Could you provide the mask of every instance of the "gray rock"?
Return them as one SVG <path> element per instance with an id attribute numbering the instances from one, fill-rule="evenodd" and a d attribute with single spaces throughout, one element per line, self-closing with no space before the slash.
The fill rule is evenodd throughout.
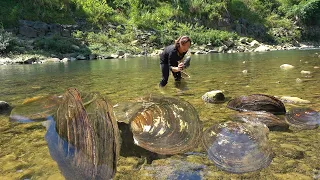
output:
<path id="1" fill-rule="evenodd" d="M 250 43 L 251 48 L 252 47 L 255 48 L 260 46 L 260 43 L 258 41 L 254 40 Z"/>
<path id="2" fill-rule="evenodd" d="M 122 50 L 118 50 L 117 53 L 118 56 L 122 56 L 126 53 Z"/>
<path id="3" fill-rule="evenodd" d="M 97 59 L 97 55 L 95 54 L 90 54 L 89 56 L 89 60 L 93 60 Z"/>
<path id="4" fill-rule="evenodd" d="M 19 28 L 19 34 L 21 34 L 21 35 L 29 38 L 33 38 L 37 37 L 37 31 L 31 27 L 25 26 L 23 26 Z"/>
<path id="5" fill-rule="evenodd" d="M 84 55 L 80 54 L 75 58 L 78 60 L 86 60 L 87 59 Z"/>
<path id="6" fill-rule="evenodd" d="M 222 91 L 220 90 L 213 90 L 215 91 L 211 91 L 206 93 L 202 96 L 202 100 L 209 103 L 215 103 L 224 102 L 225 98 L 225 97 Z"/>
<path id="7" fill-rule="evenodd" d="M 261 52 L 270 51 L 270 48 L 264 45 L 261 45 L 255 49 L 254 52 Z"/>

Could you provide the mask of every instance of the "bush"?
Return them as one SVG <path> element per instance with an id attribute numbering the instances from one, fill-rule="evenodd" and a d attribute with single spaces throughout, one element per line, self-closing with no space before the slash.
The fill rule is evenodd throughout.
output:
<path id="1" fill-rule="evenodd" d="M 9 51 L 9 48 L 8 48 L 10 45 L 12 41 L 13 43 L 14 37 L 12 35 L 12 33 L 5 31 L 1 25 L 0 27 L 0 54 L 3 54 Z"/>
<path id="2" fill-rule="evenodd" d="M 300 9 L 298 13 L 298 17 L 300 18 L 301 22 L 305 24 L 306 25 L 320 25 L 320 0 L 313 0 L 309 2 Z"/>
<path id="3" fill-rule="evenodd" d="M 68 38 L 62 37 L 58 35 L 53 35 L 55 36 L 48 37 L 44 37 L 36 39 L 34 43 L 34 47 L 39 50 L 43 50 L 49 52 L 69 53 L 78 52 L 86 54 L 90 54 L 89 53 L 87 48 L 82 46 L 80 42 L 75 39 Z M 79 47 L 79 49 L 74 47 L 77 46 Z"/>

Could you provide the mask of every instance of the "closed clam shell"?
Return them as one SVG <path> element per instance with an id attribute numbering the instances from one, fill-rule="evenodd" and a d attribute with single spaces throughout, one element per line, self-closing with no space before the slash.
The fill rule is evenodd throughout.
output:
<path id="1" fill-rule="evenodd" d="M 320 113 L 310 108 L 292 108 L 291 110 L 287 112 L 286 117 L 286 121 L 292 126 L 296 128 L 303 129 L 313 129 L 317 128 L 320 124 Z"/>
<path id="2" fill-rule="evenodd" d="M 116 120 L 113 114 L 112 107 L 109 102 L 97 93 L 85 97 L 86 102 L 84 103 L 78 90 L 74 88 L 70 88 L 63 94 L 63 99 L 58 108 L 55 118 L 56 121 L 54 122 L 55 128 L 51 128 L 46 136 L 51 156 L 56 160 L 62 172 L 66 179 L 110 179 L 115 175 L 116 169 L 116 161 L 119 154 L 119 132 Z"/>
<path id="3" fill-rule="evenodd" d="M 204 146 L 207 151 L 209 159 L 220 169 L 226 171 L 233 173 L 244 173 L 258 170 L 266 167 L 271 163 L 273 156 L 270 146 L 268 144 L 267 138 L 268 128 L 264 125 L 259 123 L 255 124 L 251 124 L 236 122 L 225 122 L 227 123 L 217 124 L 212 126 L 205 131 L 203 135 L 203 142 Z"/>
<path id="4" fill-rule="evenodd" d="M 155 96 L 146 98 L 144 107 L 133 116 L 130 121 L 130 124 L 135 144 L 150 151 L 160 154 L 175 154 L 184 152 L 197 146 L 202 132 L 202 127 L 196 110 L 191 104 L 185 101 L 169 97 L 160 97 Z"/>
<path id="5" fill-rule="evenodd" d="M 239 111 L 264 111 L 269 112 L 273 114 L 285 114 L 286 110 L 284 104 L 278 99 L 273 96 L 261 94 L 253 94 L 251 95 L 245 96 L 241 96 L 233 99 L 228 102 L 227 107 L 234 110 Z"/>
<path id="6" fill-rule="evenodd" d="M 269 128 L 280 128 L 284 130 L 289 128 L 289 124 L 286 122 L 284 118 L 282 119 L 272 114 L 267 112 L 257 111 L 248 111 L 246 112 L 241 112 L 236 114 L 232 116 L 232 120 L 245 122 L 248 123 L 255 123 L 259 122 L 264 124 Z"/>

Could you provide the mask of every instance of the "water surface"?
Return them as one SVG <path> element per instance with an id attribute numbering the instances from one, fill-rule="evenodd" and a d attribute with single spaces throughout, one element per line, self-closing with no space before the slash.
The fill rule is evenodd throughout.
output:
<path id="1" fill-rule="evenodd" d="M 225 95 L 229 99 L 237 96 L 260 93 L 276 96 L 293 96 L 311 101 L 311 104 L 285 104 L 287 110 L 293 107 L 307 106 L 320 111 L 320 69 L 313 68 L 320 65 L 320 58 L 314 53 L 320 53 L 320 50 L 295 50 L 293 51 L 277 51 L 262 53 L 243 53 L 227 54 L 193 55 L 190 68 L 186 71 L 190 76 L 177 89 L 171 74 L 168 84 L 163 90 L 159 90 L 158 85 L 161 76 L 160 72 L 159 61 L 158 57 L 144 57 L 128 59 L 123 59 L 88 61 L 82 61 L 54 64 L 0 66 L 0 100 L 8 102 L 12 106 L 18 105 L 28 98 L 53 94 L 63 94 L 68 87 L 74 87 L 83 92 L 97 91 L 113 103 L 135 100 L 142 96 L 152 93 L 176 97 L 190 102 L 197 110 L 205 129 L 216 123 L 227 121 L 234 111 L 226 108 L 226 102 L 221 104 L 205 104 L 200 97 L 205 93 L 212 90 L 223 90 Z M 208 159 L 201 146 L 189 153 L 170 156 L 157 157 L 153 162 L 147 161 L 147 157 L 133 156 L 120 157 L 118 164 L 118 171 L 114 179 L 172 179 L 236 179 L 240 178 L 255 179 L 311 179 L 320 173 L 320 159 L 319 155 L 320 143 L 320 128 L 313 130 L 291 130 L 287 132 L 273 131 L 269 133 L 269 140 L 275 155 L 273 161 L 269 167 L 255 172 L 237 175 L 218 170 Z M 7 115 L 0 115 L 0 179 L 64 179 L 57 164 L 50 156 L 47 144 L 44 138 L 47 130 L 40 123 L 20 124 L 9 123 Z M 286 71 L 280 69 L 281 64 L 290 64 L 296 67 Z M 302 70 L 313 72 L 308 76 L 301 74 Z M 247 73 L 242 72 L 247 69 Z"/>

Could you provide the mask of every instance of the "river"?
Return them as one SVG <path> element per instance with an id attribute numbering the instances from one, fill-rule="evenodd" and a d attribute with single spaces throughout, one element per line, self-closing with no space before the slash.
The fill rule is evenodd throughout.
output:
<path id="1" fill-rule="evenodd" d="M 320 67 L 319 49 L 307 50 L 276 51 L 259 53 L 245 53 L 223 54 L 192 55 L 191 66 L 185 71 L 191 77 L 185 78 L 181 88 L 176 88 L 171 74 L 169 78 L 169 82 L 165 88 L 160 90 L 158 86 L 161 77 L 159 63 L 159 59 L 155 57 L 144 57 L 125 59 L 82 61 L 75 61 L 66 63 L 0 66 L 0 100 L 8 102 L 12 106 L 22 104 L 25 99 L 53 94 L 63 94 L 67 88 L 74 87 L 83 92 L 99 92 L 114 104 L 137 99 L 148 94 L 159 94 L 180 98 L 191 103 L 196 109 L 205 129 L 217 123 L 226 121 L 234 111 L 226 108 L 226 103 L 216 104 L 209 104 L 202 101 L 201 96 L 205 93 L 212 90 L 222 90 L 228 100 L 238 96 L 258 93 L 272 95 L 277 97 L 288 96 L 298 97 L 312 102 L 308 104 L 295 104 L 285 103 L 287 111 L 294 107 L 310 107 L 320 112 L 320 69 L 315 67 Z M 316 177 L 320 178 L 320 158 L 319 154 L 320 144 L 320 128 L 312 130 L 271 131 L 268 136 L 270 145 L 274 153 L 274 159 L 268 167 L 258 171 L 242 174 L 231 174 L 218 169 L 209 161 L 200 147 L 195 149 L 196 153 L 167 156 L 157 159 L 150 163 L 139 157 L 134 156 L 120 157 L 118 164 L 118 171 L 114 179 L 238 179 L 242 178 L 251 179 L 312 179 Z M 57 164 L 51 157 L 44 137 L 47 130 L 39 123 L 21 124 L 9 123 L 7 115 L 0 115 L 0 179 L 64 179 L 60 172 Z M 173 177 L 168 169 L 180 168 L 191 162 L 194 172 L 184 177 L 180 175 Z M 280 69 L 281 64 L 291 64 L 295 68 L 288 70 Z M 310 75 L 301 74 L 302 70 L 311 72 Z"/>

